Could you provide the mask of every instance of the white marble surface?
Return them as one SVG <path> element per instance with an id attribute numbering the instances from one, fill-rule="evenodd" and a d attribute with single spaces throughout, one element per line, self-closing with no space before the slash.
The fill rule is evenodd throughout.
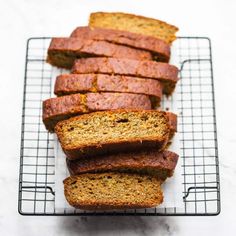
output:
<path id="1" fill-rule="evenodd" d="M 236 45 L 236 32 L 235 28 L 236 16 L 236 2 L 232 0 L 222 1 L 208 1 L 204 0 L 192 1 L 163 1 L 155 0 L 123 1 L 82 0 L 60 1 L 53 0 L 34 1 L 0 0 L 0 50 L 1 54 L 0 65 L 1 76 L 0 81 L 0 97 L 1 111 L 0 122 L 1 126 L 0 139 L 1 152 L 0 163 L 0 183 L 1 187 L 0 202 L 0 235 L 16 235 L 20 236 L 35 235 L 182 235 L 235 235 L 236 229 L 236 206 L 235 202 L 236 192 L 236 162 L 235 153 L 236 139 L 235 135 L 236 127 L 235 117 L 236 87 Z M 98 10 L 117 11 L 126 11 L 158 18 L 171 22 L 179 26 L 180 30 L 179 35 L 196 35 L 209 36 L 212 40 L 216 99 L 216 104 L 219 146 L 222 208 L 221 215 L 213 217 L 73 217 L 29 217 L 18 215 L 17 204 L 20 139 L 20 129 L 26 39 L 33 36 L 40 36 L 67 35 L 78 25 L 86 24 L 89 12 Z"/>

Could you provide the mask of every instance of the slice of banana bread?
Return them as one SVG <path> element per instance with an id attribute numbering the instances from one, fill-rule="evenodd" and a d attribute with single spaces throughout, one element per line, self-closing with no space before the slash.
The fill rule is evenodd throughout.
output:
<path id="1" fill-rule="evenodd" d="M 97 93 L 75 94 L 60 97 L 52 98 L 43 101 L 43 121 L 47 129 L 51 132 L 53 131 L 55 126 L 58 121 L 64 120 L 77 115 L 87 113 L 94 111 L 106 110 L 123 109 L 142 109 L 147 110 L 151 109 L 151 104 L 150 100 L 148 96 L 139 94 L 119 93 L 105 93 Z"/>
<path id="2" fill-rule="evenodd" d="M 140 60 L 152 60 L 152 56 L 150 52 L 129 47 L 121 45 L 118 45 L 104 41 L 99 41 L 83 38 L 52 38 L 50 45 L 48 49 L 48 53 L 47 62 L 55 66 L 70 69 L 72 66 L 76 58 L 87 57 L 93 57 L 100 56 L 105 57 L 128 58 Z"/>
<path id="3" fill-rule="evenodd" d="M 164 149 L 169 139 L 170 130 L 168 117 L 165 112 L 153 110 L 114 110 L 112 111 L 107 111 L 95 112 L 71 118 L 67 120 L 61 121 L 55 126 L 55 131 L 61 144 L 62 148 L 69 159 L 76 159 L 82 157 L 94 156 L 103 154 L 120 152 L 125 151 L 125 152 L 147 148 L 155 148 L 160 151 Z"/>
<path id="4" fill-rule="evenodd" d="M 161 187 L 161 181 L 154 177 L 147 175 L 143 175 L 123 173 L 103 173 L 101 174 L 85 174 L 69 177 L 64 180 L 64 190 L 65 196 L 69 204 L 74 207 L 86 210 L 98 210 L 121 209 L 150 208 L 160 205 L 163 201 L 163 195 Z"/>
<path id="5" fill-rule="evenodd" d="M 91 27 L 97 27 L 113 29 L 129 31 L 130 32 L 141 34 L 152 36 L 163 40 L 167 43 L 172 43 L 176 38 L 175 34 L 178 30 L 178 28 L 165 22 L 159 20 L 141 16 L 130 14 L 118 12 L 96 12 L 90 14 L 89 25 Z"/>
<path id="6" fill-rule="evenodd" d="M 143 95 L 128 94 L 120 93 L 87 93 L 85 94 L 74 94 L 60 97 L 56 98 L 51 98 L 43 101 L 43 121 L 47 130 L 53 133 L 55 125 L 59 122 L 78 115 L 100 110 L 110 110 L 123 108 L 144 109 L 148 110 L 151 109 L 151 104 L 149 99 Z M 177 132 L 177 115 L 170 112 L 166 112 L 169 121 L 170 129 L 170 139 L 172 138 L 175 132 Z"/>
<path id="7" fill-rule="evenodd" d="M 121 58 L 107 58 L 101 57 L 99 58 L 89 58 L 77 59 L 72 69 L 72 73 L 79 74 L 99 73 L 106 74 L 123 75 L 139 77 L 155 79 L 160 80 L 163 86 L 163 93 L 170 95 L 173 91 L 178 80 L 178 68 L 174 66 L 167 63 L 151 61 L 146 61 L 136 60 Z"/>
<path id="8" fill-rule="evenodd" d="M 117 92 L 139 94 L 149 95 L 154 102 L 155 105 L 159 105 L 162 95 L 162 86 L 160 82 L 156 80 L 150 79 L 146 79 L 135 77 L 126 76 L 118 75 L 94 74 L 62 74 L 57 77 L 55 82 L 54 93 L 59 96 L 77 93 L 92 92 Z"/>
<path id="9" fill-rule="evenodd" d="M 148 174 L 156 176 L 159 180 L 165 181 L 167 177 L 171 177 L 172 176 L 178 160 L 178 154 L 168 151 L 159 152 L 155 150 L 147 150 L 149 151 L 144 151 L 112 154 L 91 158 L 82 158 L 75 160 L 71 160 L 67 159 L 67 166 L 69 171 L 71 175 L 76 175 L 85 173 L 89 173 L 114 172 L 126 172 L 133 173 Z"/>
<path id="10" fill-rule="evenodd" d="M 154 59 L 158 61 L 168 62 L 170 58 L 170 45 L 165 42 L 164 41 L 151 36 L 149 36 L 133 33 L 127 31 L 123 31 L 103 28 L 92 28 L 85 26 L 87 27 L 78 27 L 72 32 L 71 37 L 86 38 L 86 39 L 101 40 L 117 44 L 124 45 L 132 47 L 149 51 L 152 53 Z"/>

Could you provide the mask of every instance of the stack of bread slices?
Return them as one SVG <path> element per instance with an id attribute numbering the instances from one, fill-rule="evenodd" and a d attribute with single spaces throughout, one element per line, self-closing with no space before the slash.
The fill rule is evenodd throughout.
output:
<path id="1" fill-rule="evenodd" d="M 178 79 L 178 68 L 169 64 L 171 43 L 175 38 L 176 27 L 161 21 L 145 17 L 122 13 L 111 13 L 98 12 L 90 14 L 89 26 L 79 27 L 74 30 L 69 38 L 52 38 L 48 51 L 47 62 L 57 67 L 70 69 L 71 73 L 58 75 L 56 79 L 54 92 L 57 97 L 48 99 L 43 102 L 43 121 L 47 130 L 56 133 L 63 150 L 67 157 L 67 165 L 71 176 L 64 180 L 65 196 L 70 205 L 80 209 L 93 210 L 140 208 L 154 207 L 162 203 L 163 197 L 161 186 L 164 181 L 173 175 L 178 159 L 178 154 L 166 150 L 170 141 L 177 129 L 177 117 L 174 113 L 161 111 L 160 102 L 163 94 L 168 96 L 172 94 Z"/>

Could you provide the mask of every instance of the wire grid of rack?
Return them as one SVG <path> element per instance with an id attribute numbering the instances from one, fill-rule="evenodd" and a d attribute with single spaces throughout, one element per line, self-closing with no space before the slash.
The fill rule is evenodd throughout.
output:
<path id="1" fill-rule="evenodd" d="M 220 211 L 220 196 L 219 173 L 215 108 L 213 79 L 211 45 L 209 38 L 203 37 L 180 37 L 175 41 L 177 63 L 180 69 L 179 74 L 180 80 L 179 84 L 178 97 L 179 122 L 178 126 L 180 137 L 180 159 L 183 176 L 183 194 L 184 208 L 156 208 L 130 211 L 94 212 L 85 211 L 81 213 L 76 211 L 70 212 L 55 209 L 55 171 L 54 142 L 53 135 L 47 132 L 42 122 L 42 101 L 50 97 L 52 85 L 52 67 L 45 61 L 48 47 L 50 42 L 50 38 L 30 38 L 27 43 L 24 87 L 20 163 L 19 192 L 19 199 L 18 208 L 20 214 L 27 215 L 166 215 L 217 215 Z"/>

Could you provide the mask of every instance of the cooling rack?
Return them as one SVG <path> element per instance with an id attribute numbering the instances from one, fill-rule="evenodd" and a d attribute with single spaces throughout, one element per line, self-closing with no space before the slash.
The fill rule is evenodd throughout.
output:
<path id="1" fill-rule="evenodd" d="M 142 215 L 185 216 L 189 215 L 194 216 L 202 215 L 203 216 L 216 215 L 220 213 L 220 189 L 218 155 L 216 122 L 215 111 L 214 88 L 211 47 L 210 39 L 206 37 L 179 37 L 175 43 L 175 59 L 180 69 L 179 74 L 180 79 L 178 93 L 178 99 L 179 122 L 178 126 L 180 138 L 180 159 L 183 176 L 183 190 L 182 194 L 184 203 L 184 208 L 160 208 L 144 209 L 131 212 L 122 211 L 102 212 L 76 211 L 68 213 L 66 209 L 58 211 L 55 207 L 55 168 L 54 145 L 53 135 L 46 131 L 42 122 L 42 101 L 50 97 L 52 85 L 52 67 L 45 60 L 50 39 L 46 37 L 31 38 L 27 41 L 24 86 L 22 120 L 19 185 L 19 192 L 18 209 L 20 214 L 25 215 Z"/>

